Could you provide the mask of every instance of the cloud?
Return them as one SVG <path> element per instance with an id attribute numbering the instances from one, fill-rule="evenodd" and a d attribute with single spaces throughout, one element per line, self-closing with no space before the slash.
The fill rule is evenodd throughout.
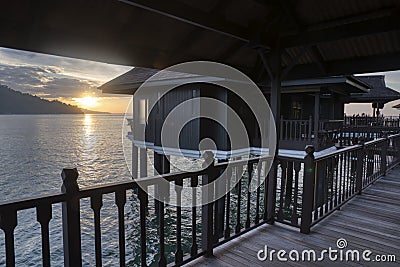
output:
<path id="1" fill-rule="evenodd" d="M 115 65 L 79 59 L 69 58 L 24 51 L 5 48 L 0 48 L 0 64 L 3 64 L 11 66 L 40 66 L 48 69 L 48 71 L 62 75 L 79 79 L 86 79 L 96 81 L 100 83 L 103 83 L 125 72 L 129 71 L 132 67 Z"/>
<path id="2" fill-rule="evenodd" d="M 0 83 L 8 86 L 12 89 L 33 94 L 46 98 L 71 98 L 86 94 L 101 96 L 101 92 L 95 88 L 99 85 L 99 82 L 85 79 L 80 79 L 72 77 L 68 77 L 61 75 L 57 75 L 62 71 L 60 68 L 51 66 L 11 66 L 2 64 L 4 65 L 0 65 Z"/>

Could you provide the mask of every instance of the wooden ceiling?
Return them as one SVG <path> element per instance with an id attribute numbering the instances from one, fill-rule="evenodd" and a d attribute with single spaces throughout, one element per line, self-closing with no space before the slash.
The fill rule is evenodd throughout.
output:
<path id="1" fill-rule="evenodd" d="M 9 0 L 2 4 L 0 15 L 0 46 L 17 49 L 84 59 L 116 64 L 162 69 L 180 62 L 199 60 L 210 60 L 228 64 L 243 71 L 255 80 L 268 80 L 268 76 L 263 70 L 260 52 L 267 54 L 279 49 L 281 56 L 281 68 L 289 70 L 283 79 L 297 79 L 358 73 L 395 70 L 400 69 L 400 1 L 349 0 L 268 0 L 264 1 L 258 0 L 206 0 L 202 1 L 188 0 L 170 0 L 166 1 L 146 0 L 75 0 L 65 1 L 43 0 Z"/>

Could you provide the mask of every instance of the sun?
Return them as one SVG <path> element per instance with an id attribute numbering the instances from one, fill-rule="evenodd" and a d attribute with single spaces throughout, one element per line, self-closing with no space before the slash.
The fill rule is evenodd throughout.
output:
<path id="1" fill-rule="evenodd" d="M 85 96 L 83 97 L 77 98 L 73 98 L 74 101 L 78 103 L 81 107 L 86 108 L 90 108 L 98 106 L 99 98 L 90 96 Z"/>

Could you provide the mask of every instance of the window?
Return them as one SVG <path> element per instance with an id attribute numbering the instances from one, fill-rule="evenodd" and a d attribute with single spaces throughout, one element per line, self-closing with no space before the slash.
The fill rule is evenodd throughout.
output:
<path id="1" fill-rule="evenodd" d="M 302 115 L 302 105 L 300 101 L 296 100 L 295 100 L 293 101 L 292 102 L 292 118 L 295 119 L 301 119 Z"/>

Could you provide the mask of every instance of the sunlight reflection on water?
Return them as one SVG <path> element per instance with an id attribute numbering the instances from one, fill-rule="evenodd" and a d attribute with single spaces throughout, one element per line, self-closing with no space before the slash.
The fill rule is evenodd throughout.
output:
<path id="1" fill-rule="evenodd" d="M 0 170 L 0 201 L 12 200 L 51 193 L 60 192 L 61 184 L 61 168 L 77 167 L 80 175 L 78 181 L 81 188 L 85 186 L 110 182 L 131 180 L 131 176 L 126 165 L 123 153 L 121 135 L 121 127 L 123 123 L 123 116 L 109 115 L 85 115 L 0 115 L 0 161 L 3 166 Z M 18 212 L 18 225 L 15 231 L 16 266 L 41 266 L 41 238 L 39 225 L 36 221 L 36 212 L 32 210 Z M 114 195 L 104 195 L 104 204 L 101 210 L 103 250 L 103 266 L 118 266 L 118 232 L 116 231 L 118 224 Z M 126 238 L 127 242 L 126 249 L 128 266 L 138 265 L 140 259 L 139 252 L 139 202 L 133 193 L 128 191 L 125 209 Z M 95 266 L 94 247 L 93 215 L 90 205 L 90 199 L 82 199 L 81 205 L 82 249 L 84 266 Z M 61 205 L 57 204 L 53 206 L 53 217 L 50 223 L 50 234 L 51 260 L 53 266 L 61 266 L 63 261 L 62 255 Z M 149 212 L 148 252 L 149 262 L 156 259 L 158 239 L 154 210 Z M 0 266 L 5 265 L 4 233 L 0 230 Z M 167 209 L 166 216 L 166 221 L 172 223 L 176 215 Z M 200 163 L 190 160 L 181 163 L 186 165 L 192 163 L 194 168 Z M 153 170 L 150 161 L 148 165 L 148 174 L 152 176 Z M 150 206 L 154 204 L 154 200 L 149 202 Z M 153 155 L 149 152 L 149 160 Z M 171 237 L 174 230 L 170 230 Z"/>

